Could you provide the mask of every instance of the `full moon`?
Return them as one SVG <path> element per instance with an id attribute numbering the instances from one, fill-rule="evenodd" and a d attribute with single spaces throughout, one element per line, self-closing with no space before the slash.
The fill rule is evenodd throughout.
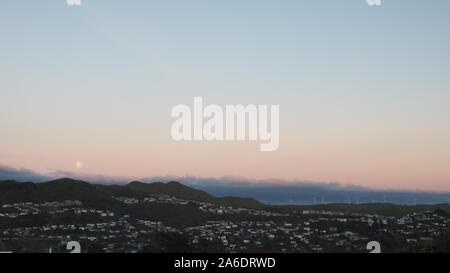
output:
<path id="1" fill-rule="evenodd" d="M 77 167 L 75 168 L 81 169 L 83 166 L 83 162 L 81 161 L 77 161 L 75 165 Z"/>

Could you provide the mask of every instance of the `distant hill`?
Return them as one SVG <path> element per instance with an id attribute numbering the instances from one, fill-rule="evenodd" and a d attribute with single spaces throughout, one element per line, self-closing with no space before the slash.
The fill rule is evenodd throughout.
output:
<path id="1" fill-rule="evenodd" d="M 11 181 L 0 181 L 0 203 L 29 202 L 41 203 L 51 201 L 77 200 L 81 201 L 85 204 L 97 207 L 104 207 L 116 203 L 117 201 L 113 199 L 110 192 L 97 187 L 95 185 L 82 181 L 65 178 L 43 183 L 23 183 Z"/>
<path id="2" fill-rule="evenodd" d="M 126 185 L 107 185 L 91 184 L 83 181 L 66 178 L 56 180 L 47 182 L 39 183 L 9 181 L 0 181 L 0 203 L 33 202 L 40 203 L 50 201 L 79 200 L 85 204 L 95 207 L 103 208 L 118 205 L 118 201 L 112 197 L 120 196 L 141 198 L 146 196 L 157 195 L 165 195 L 187 200 L 193 200 L 203 202 L 207 202 L 229 206 L 252 208 L 263 207 L 263 204 L 254 199 L 235 197 L 216 198 L 206 192 L 189 187 L 178 182 L 160 183 L 162 182 L 148 183 L 144 183 L 136 181 L 130 183 Z"/>
<path id="3" fill-rule="evenodd" d="M 205 202 L 209 202 L 214 201 L 215 198 L 209 194 L 203 191 L 192 188 L 181 184 L 181 183 L 173 181 L 168 183 L 157 182 L 153 183 L 144 183 L 135 181 L 123 186 L 127 189 L 130 189 L 134 191 L 143 193 L 152 194 L 156 194 L 167 195 L 182 199 L 201 201 Z"/>
<path id="4" fill-rule="evenodd" d="M 112 197 L 131 197 L 140 198 L 157 195 L 163 195 L 175 197 L 181 199 L 212 203 L 220 205 L 255 209 L 260 208 L 276 212 L 287 212 L 307 210 L 323 210 L 360 213 L 372 213 L 384 215 L 401 215 L 423 211 L 427 210 L 450 214 L 450 206 L 447 204 L 410 206 L 381 203 L 347 204 L 339 203 L 308 205 L 266 205 L 252 198 L 234 197 L 230 196 L 224 197 L 215 197 L 205 191 L 193 188 L 174 181 L 166 183 L 159 182 L 147 183 L 136 181 L 131 182 L 125 185 L 107 185 L 93 184 L 78 180 L 67 178 L 41 183 L 23 182 L 19 182 L 8 180 L 4 181 L 0 181 L 0 204 L 23 202 L 31 202 L 40 203 L 50 201 L 79 200 L 88 206 L 95 208 L 118 209 L 123 207 L 122 203 Z"/>

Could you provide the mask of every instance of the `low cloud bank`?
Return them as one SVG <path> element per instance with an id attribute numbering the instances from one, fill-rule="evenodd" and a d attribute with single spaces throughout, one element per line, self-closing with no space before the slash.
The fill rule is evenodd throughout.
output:
<path id="1" fill-rule="evenodd" d="M 28 169 L 24 168 L 16 168 L 9 166 L 4 165 L 0 165 L 0 180 L 12 180 L 20 182 L 36 182 L 36 183 L 49 181 L 61 178 L 71 178 L 85 181 L 93 183 L 108 184 L 113 184 L 117 183 L 120 184 L 125 183 L 130 181 L 125 178 L 116 177 L 110 176 L 106 176 L 98 174 L 87 174 L 77 173 L 59 170 L 50 169 L 48 173 L 40 173 L 33 170 Z"/>
<path id="2" fill-rule="evenodd" d="M 155 177 L 144 178 L 140 181 L 147 182 L 154 182 L 158 181 L 160 182 L 179 181 L 185 184 L 195 186 L 222 187 L 285 187 L 308 188 L 312 188 L 326 190 L 331 190 L 366 191 L 371 191 L 372 189 L 365 187 L 349 184 L 345 184 L 338 182 L 318 182 L 297 180 L 277 179 L 252 179 L 243 177 L 225 176 L 217 178 L 213 177 L 179 176 L 153 176 Z"/>
<path id="3" fill-rule="evenodd" d="M 142 179 L 143 182 L 159 182 L 179 181 L 186 185 L 201 189 L 217 197 L 231 196 L 251 197 L 263 202 L 270 204 L 306 204 L 329 203 L 390 203 L 410 205 L 421 204 L 425 204 L 450 203 L 450 193 L 404 190 L 391 190 L 387 189 L 383 190 L 336 182 L 316 182 L 296 180 L 270 179 L 261 180 L 227 176 L 219 178 L 207 178 L 191 176 L 178 177 L 176 176 L 156 176 Z"/>
<path id="4" fill-rule="evenodd" d="M 49 179 L 49 176 L 42 174 L 39 173 L 29 169 L 23 168 L 16 168 L 8 166 L 2 165 L 0 165 L 0 180 L 12 180 L 22 182 L 41 182 L 45 181 Z"/>

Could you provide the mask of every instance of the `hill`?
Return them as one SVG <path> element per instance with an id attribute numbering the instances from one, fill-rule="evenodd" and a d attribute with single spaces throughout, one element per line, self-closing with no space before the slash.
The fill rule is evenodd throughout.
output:
<path id="1" fill-rule="evenodd" d="M 181 183 L 173 181 L 168 183 L 157 182 L 153 183 L 145 183 L 134 181 L 123 187 L 125 188 L 137 192 L 156 195 L 167 195 L 182 199 L 193 200 L 205 202 L 212 202 L 215 198 L 209 194 L 203 191 L 192 188 L 181 184 Z"/>
<path id="2" fill-rule="evenodd" d="M 0 203 L 7 203 L 28 202 L 41 203 L 51 201 L 78 200 L 83 202 L 84 204 L 93 206 L 94 207 L 105 207 L 117 203 L 109 192 L 101 189 L 92 184 L 82 181 L 65 178 L 43 183 L 22 183 L 11 181 L 0 181 Z"/>
<path id="3" fill-rule="evenodd" d="M 252 208 L 265 206 L 256 200 L 249 198 L 230 197 L 222 198 L 216 198 L 206 192 L 189 187 L 178 182 L 160 183 L 162 182 L 148 183 L 144 183 L 136 181 L 130 183 L 126 185 L 107 185 L 91 184 L 83 181 L 66 178 L 56 180 L 42 183 L 24 183 L 12 181 L 0 181 L 0 204 L 5 203 L 30 202 L 40 203 L 51 201 L 78 200 L 87 205 L 97 208 L 115 207 L 120 203 L 112 197 L 119 197 L 119 196 L 140 198 L 153 195 L 165 195 L 187 200 L 193 200 L 203 202 L 208 202 L 228 206 L 247 207 Z"/>
<path id="4" fill-rule="evenodd" d="M 159 182 L 147 183 L 136 181 L 131 182 L 125 185 L 109 185 L 91 184 L 83 181 L 67 178 L 41 183 L 8 181 L 0 181 L 0 204 L 8 203 L 27 202 L 32 202 L 39 203 L 51 201 L 77 200 L 81 201 L 86 205 L 96 208 L 104 208 L 113 209 L 121 207 L 122 203 L 116 200 L 114 197 L 129 197 L 140 198 L 158 195 L 163 195 L 175 197 L 181 199 L 212 203 L 225 206 L 248 208 L 256 209 L 261 208 L 275 212 L 292 212 L 304 210 L 324 210 L 357 213 L 375 213 L 375 214 L 396 216 L 428 210 L 433 211 L 437 210 L 443 213 L 450 213 L 450 208 L 448 204 L 408 206 L 380 203 L 351 204 L 328 204 L 306 205 L 266 205 L 252 198 L 232 197 L 215 197 L 205 191 L 193 188 L 174 181 L 166 183 Z"/>

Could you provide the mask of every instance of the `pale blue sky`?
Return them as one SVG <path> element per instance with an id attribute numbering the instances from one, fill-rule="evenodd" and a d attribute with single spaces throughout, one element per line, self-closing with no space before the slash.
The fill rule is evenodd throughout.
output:
<path id="1" fill-rule="evenodd" d="M 450 34 L 450 0 L 383 0 L 381 7 L 369 7 L 364 0 L 294 0 L 290 1 L 246 0 L 181 0 L 177 1 L 121 0 L 82 0 L 81 7 L 70 7 L 62 0 L 3 0 L 0 9 L 0 124 L 2 131 L 0 142 L 0 163 L 20 167 L 66 169 L 82 157 L 92 158 L 93 164 L 85 164 L 89 172 L 106 172 L 109 166 L 98 163 L 104 158 L 110 158 L 107 148 L 95 151 L 100 144 L 109 143 L 127 160 L 110 162 L 114 166 L 123 166 L 139 160 L 161 156 L 162 151 L 137 147 L 145 144 L 164 147 L 164 153 L 177 152 L 169 136 L 171 106 L 178 104 L 191 104 L 193 96 L 202 95 L 207 103 L 223 104 L 280 104 L 282 117 L 281 158 L 263 158 L 251 169 L 236 173 L 232 167 L 215 170 L 217 175 L 257 176 L 257 170 L 272 163 L 304 159 L 300 155 L 315 155 L 316 165 L 333 166 L 333 160 L 348 162 L 344 175 L 330 167 L 330 171 L 321 173 L 314 166 L 296 174 L 296 166 L 260 176 L 278 177 L 285 172 L 287 178 L 328 179 L 376 186 L 379 180 L 407 183 L 406 170 L 423 166 L 427 169 L 416 183 L 416 188 L 432 172 L 437 189 L 450 180 L 450 173 L 443 167 L 450 163 Z M 154 170 L 142 168 L 122 168 L 113 174 L 129 175 L 131 171 L 144 175 L 185 175 L 187 170 L 167 167 L 169 160 Z M 362 148 L 354 152 L 354 159 L 368 165 L 384 164 L 382 169 L 367 169 L 366 175 L 343 154 L 355 140 Z M 226 165 L 227 156 L 233 158 L 231 151 L 224 157 L 221 147 L 209 150 L 216 153 L 216 160 Z M 384 156 L 401 163 L 401 167 L 387 170 L 393 163 L 370 161 Z M 212 175 L 199 170 L 204 162 L 200 157 L 196 162 L 198 169 L 189 175 Z M 375 180 L 363 177 L 380 172 L 389 173 Z M 329 143 L 329 149 L 313 150 L 321 143 Z M 47 157 L 49 149 L 60 151 Z"/>

